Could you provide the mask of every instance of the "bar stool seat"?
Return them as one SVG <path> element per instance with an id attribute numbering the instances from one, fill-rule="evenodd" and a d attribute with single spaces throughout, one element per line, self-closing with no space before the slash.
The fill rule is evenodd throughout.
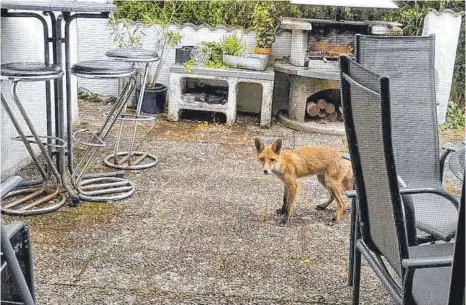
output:
<path id="1" fill-rule="evenodd" d="M 72 66 L 71 72 L 81 77 L 92 77 L 107 78 L 124 77 L 132 75 L 134 72 L 134 68 L 131 64 L 127 63 L 122 63 L 121 61 L 107 60 L 90 60 L 80 62 Z"/>
<path id="2" fill-rule="evenodd" d="M 106 56 L 117 59 L 121 61 L 134 62 L 154 62 L 159 60 L 159 57 L 157 53 L 150 50 L 143 49 L 139 48 L 122 48 L 120 49 L 116 49 L 110 50 L 105 53 Z"/>
<path id="3" fill-rule="evenodd" d="M 12 77 L 25 79 L 32 78 L 46 77 L 51 79 L 60 77 L 62 73 L 61 67 L 54 65 L 47 65 L 43 63 L 39 62 L 10 62 L 12 63 L 1 64 L 1 75 L 7 77 Z"/>

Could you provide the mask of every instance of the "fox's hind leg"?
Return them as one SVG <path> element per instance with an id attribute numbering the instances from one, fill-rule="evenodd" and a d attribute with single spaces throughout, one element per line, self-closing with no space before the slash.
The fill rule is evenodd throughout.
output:
<path id="1" fill-rule="evenodd" d="M 327 201 L 323 203 L 316 206 L 315 208 L 318 210 L 325 210 L 334 200 L 334 196 L 332 191 L 327 185 L 325 181 L 325 176 L 322 174 L 318 174 L 317 177 L 318 181 L 326 188 L 329 193 L 329 197 Z"/>
<path id="2" fill-rule="evenodd" d="M 288 199 L 288 190 L 286 184 L 284 187 L 283 202 L 283 203 L 282 207 L 276 210 L 276 213 L 281 215 L 286 213 L 287 209 Z"/>

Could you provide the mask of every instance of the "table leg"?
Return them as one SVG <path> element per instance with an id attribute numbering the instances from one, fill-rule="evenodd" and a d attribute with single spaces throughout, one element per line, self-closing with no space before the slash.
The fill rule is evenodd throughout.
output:
<path id="1" fill-rule="evenodd" d="M 261 82 L 262 86 L 262 101 L 260 117 L 260 127 L 263 128 L 269 128 L 271 124 L 272 111 L 273 93 L 273 81 L 263 81 L 265 82 Z"/>

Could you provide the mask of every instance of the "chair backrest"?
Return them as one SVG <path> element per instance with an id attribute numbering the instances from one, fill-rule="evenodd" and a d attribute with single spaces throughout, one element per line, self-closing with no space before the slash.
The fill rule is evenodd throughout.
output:
<path id="1" fill-rule="evenodd" d="M 437 108 L 435 90 L 435 39 L 434 35 L 417 37 L 401 36 L 381 36 L 357 35 L 355 42 L 355 56 L 358 63 L 376 73 L 390 77 L 390 89 L 392 132 L 397 136 L 392 139 L 398 173 L 410 187 L 441 187 L 438 128 L 437 119 Z"/>
<path id="2" fill-rule="evenodd" d="M 389 81 L 387 77 L 382 77 L 368 70 L 347 57 L 343 55 L 340 59 L 342 94 L 342 103 L 349 149 L 351 156 L 355 182 L 358 198 L 362 235 L 363 239 L 368 246 L 372 250 L 383 255 L 401 276 L 401 259 L 408 257 L 408 247 L 402 205 L 394 162 L 391 133 L 391 122 L 389 92 Z"/>

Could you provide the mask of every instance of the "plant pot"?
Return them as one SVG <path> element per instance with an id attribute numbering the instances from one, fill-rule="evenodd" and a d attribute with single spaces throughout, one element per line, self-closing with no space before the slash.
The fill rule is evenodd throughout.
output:
<path id="1" fill-rule="evenodd" d="M 223 57 L 223 61 L 227 66 L 235 68 L 239 68 L 260 71 L 264 71 L 267 67 L 268 55 L 261 55 L 253 54 L 241 56 L 225 55 L 224 53 Z"/>
<path id="2" fill-rule="evenodd" d="M 175 63 L 183 65 L 181 64 L 183 64 L 189 60 L 190 60 L 191 52 L 194 47 L 195 46 L 182 46 L 181 48 L 177 48 L 175 51 Z"/>
<path id="3" fill-rule="evenodd" d="M 167 92 L 167 87 L 162 84 L 156 83 L 154 88 L 150 88 L 146 87 L 145 90 L 141 110 L 142 112 L 152 114 L 156 114 L 163 113 L 165 108 Z M 141 85 L 140 84 L 136 86 L 137 98 L 139 98 L 140 90 Z"/>
<path id="4" fill-rule="evenodd" d="M 257 47 L 257 45 L 254 49 L 254 52 L 255 54 L 270 55 L 272 54 L 272 48 L 267 48 Z"/>

